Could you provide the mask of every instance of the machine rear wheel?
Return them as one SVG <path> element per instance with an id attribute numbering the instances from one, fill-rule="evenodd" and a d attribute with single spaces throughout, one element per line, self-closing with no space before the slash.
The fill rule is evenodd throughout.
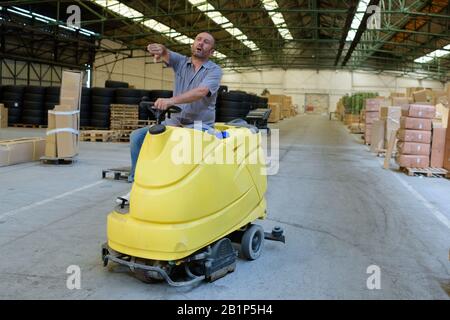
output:
<path id="1" fill-rule="evenodd" d="M 264 231 L 262 227 L 258 225 L 251 225 L 244 233 L 241 242 L 241 250 L 242 254 L 246 259 L 250 260 L 254 260 L 258 258 L 261 254 L 263 248 L 264 240 Z"/>

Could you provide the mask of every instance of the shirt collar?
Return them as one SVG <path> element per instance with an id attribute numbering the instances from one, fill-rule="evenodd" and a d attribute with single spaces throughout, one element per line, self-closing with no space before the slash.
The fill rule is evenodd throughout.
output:
<path id="1" fill-rule="evenodd" d="M 206 61 L 206 62 L 202 64 L 201 68 L 204 67 L 206 69 L 210 69 L 212 65 L 212 62 L 209 60 Z M 187 64 L 192 64 L 192 59 L 190 56 L 187 60 Z"/>

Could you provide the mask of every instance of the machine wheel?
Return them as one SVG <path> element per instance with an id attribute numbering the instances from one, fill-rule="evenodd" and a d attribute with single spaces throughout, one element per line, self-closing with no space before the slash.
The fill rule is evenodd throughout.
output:
<path id="1" fill-rule="evenodd" d="M 246 259 L 250 260 L 254 260 L 258 258 L 261 254 L 263 248 L 264 238 L 264 231 L 262 227 L 258 225 L 251 225 L 244 233 L 241 242 L 241 250 L 242 254 Z"/>

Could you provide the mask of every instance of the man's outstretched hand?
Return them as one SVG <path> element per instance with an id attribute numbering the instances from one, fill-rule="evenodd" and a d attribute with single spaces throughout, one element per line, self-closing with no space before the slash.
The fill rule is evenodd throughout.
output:
<path id="1" fill-rule="evenodd" d="M 154 58 L 155 62 L 159 61 L 163 55 L 165 55 L 167 51 L 166 47 L 160 44 L 154 43 L 147 45 L 147 49 L 150 54 L 154 56 Z"/>

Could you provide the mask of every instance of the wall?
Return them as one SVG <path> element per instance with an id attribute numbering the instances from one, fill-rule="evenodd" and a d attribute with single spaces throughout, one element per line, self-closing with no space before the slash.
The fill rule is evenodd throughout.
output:
<path id="1" fill-rule="evenodd" d="M 298 105 L 300 111 L 304 105 L 306 93 L 326 94 L 330 94 L 330 111 L 334 111 L 338 100 L 345 94 L 364 91 L 365 92 L 377 92 L 381 95 L 385 96 L 389 96 L 391 92 L 406 92 L 406 87 L 425 87 L 443 90 L 444 86 L 441 82 L 424 80 L 419 80 L 402 76 L 398 76 L 383 74 L 376 74 L 365 72 L 334 71 L 298 70 L 266 70 L 264 71 L 246 72 L 240 73 L 225 71 L 222 80 L 222 85 L 227 85 L 230 90 L 241 90 L 254 93 L 259 94 L 266 88 L 273 94 L 282 94 L 291 95 L 293 99 L 293 103 Z"/>
<path id="2" fill-rule="evenodd" d="M 101 53 L 97 53 L 94 65 L 93 78 L 93 87 L 104 87 L 105 81 L 108 80 L 123 81 L 128 83 L 138 89 L 154 89 L 173 90 L 173 72 L 171 68 L 165 68 L 162 63 L 153 64 L 153 58 L 143 50 L 135 50 L 132 54 L 139 58 L 134 58 L 121 60 L 122 55 L 118 55 Z M 102 40 L 102 46 L 109 48 L 121 48 L 120 44 L 106 40 Z"/>

